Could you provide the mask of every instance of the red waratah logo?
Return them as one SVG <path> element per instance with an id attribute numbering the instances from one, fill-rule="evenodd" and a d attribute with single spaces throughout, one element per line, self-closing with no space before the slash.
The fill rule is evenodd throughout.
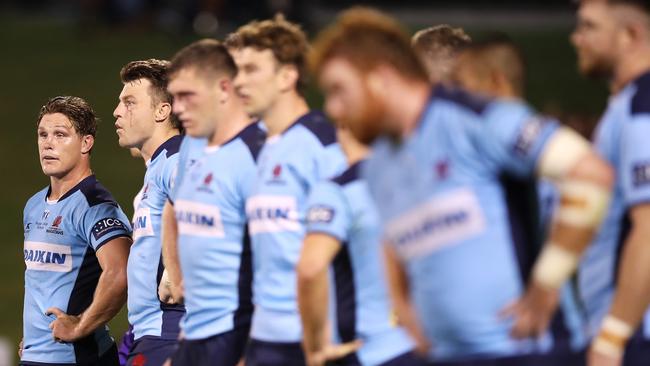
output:
<path id="1" fill-rule="evenodd" d="M 62 220 L 62 216 L 57 216 L 54 221 L 52 225 L 52 227 L 59 227 L 60 223 L 61 225 Z"/>
<path id="2" fill-rule="evenodd" d="M 280 166 L 279 164 L 275 166 L 272 172 L 273 176 L 273 178 L 277 178 L 281 175 L 282 169 L 281 164 Z"/>
<path id="3" fill-rule="evenodd" d="M 139 354 L 135 356 L 132 363 L 133 366 L 145 366 L 147 360 L 145 356 L 143 354 Z"/>
<path id="4" fill-rule="evenodd" d="M 209 173 L 204 179 L 203 184 L 206 185 L 210 185 L 213 179 L 213 177 L 212 173 Z"/>

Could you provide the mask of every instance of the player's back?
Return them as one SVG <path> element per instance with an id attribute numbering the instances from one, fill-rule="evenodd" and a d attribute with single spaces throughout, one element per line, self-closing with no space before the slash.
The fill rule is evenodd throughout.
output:
<path id="1" fill-rule="evenodd" d="M 100 327 L 94 333 L 72 344 L 55 343 L 48 325 L 56 318 L 44 314 L 49 307 L 56 307 L 71 315 L 79 315 L 91 304 L 101 271 L 96 253 L 106 243 L 118 237 L 130 235 L 129 221 L 107 190 L 91 175 L 80 182 L 57 201 L 48 201 L 49 187 L 40 191 L 27 202 L 24 212 L 24 227 L 25 231 L 24 256 L 26 266 L 25 277 L 25 297 L 23 321 L 24 350 L 22 360 L 27 365 L 41 363 L 52 363 L 56 364 L 94 362 L 114 344 L 106 327 Z"/>
<path id="2" fill-rule="evenodd" d="M 385 271 L 381 243 L 381 227 L 376 207 L 370 196 L 366 182 L 360 176 L 361 161 L 349 167 L 343 174 L 333 179 L 318 183 L 310 194 L 307 221 L 307 232 L 325 233 L 340 240 L 341 248 L 332 262 L 332 307 L 335 311 L 335 317 L 331 320 L 339 342 L 350 342 L 356 339 L 364 341 L 362 347 L 353 355 L 361 365 L 376 365 L 384 363 L 408 352 L 413 349 L 413 344 L 404 331 L 394 324 L 385 279 Z"/>
<path id="3" fill-rule="evenodd" d="M 543 146 L 556 129 L 555 123 L 536 116 L 527 106 L 518 102 L 483 100 L 460 91 L 439 87 L 434 92 L 415 133 L 404 141 L 396 144 L 385 139 L 376 143 L 374 157 L 367 163 L 366 176 L 385 225 L 386 236 L 404 263 L 410 282 L 411 296 L 423 323 L 424 331 L 434 344 L 432 356 L 441 359 L 464 358 L 483 355 L 506 356 L 545 350 L 551 346 L 551 337 L 543 337 L 540 341 L 530 340 L 517 341 L 510 337 L 511 320 L 499 318 L 498 314 L 506 306 L 521 296 L 538 249 L 529 232 L 539 229 L 522 218 L 534 212 L 521 212 L 519 186 L 531 177 Z"/>
<path id="4" fill-rule="evenodd" d="M 310 112 L 300 118 L 284 132 L 267 140 L 260 154 L 258 172 L 252 196 L 247 200 L 246 209 L 252 242 L 255 267 L 254 295 L 256 308 L 253 324 L 252 338 L 280 342 L 298 342 L 301 338 L 301 329 L 296 299 L 296 277 L 295 270 L 305 232 L 306 196 L 317 181 L 329 178 L 342 171 L 345 166 L 345 160 L 336 139 L 334 128 L 320 112 Z"/>

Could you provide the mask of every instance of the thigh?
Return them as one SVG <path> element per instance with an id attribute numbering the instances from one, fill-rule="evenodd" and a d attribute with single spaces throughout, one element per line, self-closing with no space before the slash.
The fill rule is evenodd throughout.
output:
<path id="1" fill-rule="evenodd" d="M 633 339 L 628 345 L 625 350 L 623 366 L 646 366 L 650 365 L 650 341 L 644 340 Z"/>
<path id="2" fill-rule="evenodd" d="M 179 342 L 175 340 L 168 340 L 156 338 L 144 338 L 135 343 L 127 361 L 127 366 L 162 366 L 167 359 L 174 353 Z"/>
<path id="3" fill-rule="evenodd" d="M 114 343 L 103 355 L 101 355 L 96 364 L 93 364 L 93 366 L 120 366 L 117 347 Z"/>
<path id="4" fill-rule="evenodd" d="M 305 366 L 304 354 L 300 343 L 279 343 L 267 342 L 255 340 L 251 340 L 246 353 L 246 366 Z"/>
<path id="5" fill-rule="evenodd" d="M 243 328 L 221 334 L 202 340 L 185 340 L 180 342 L 177 350 L 172 357 L 172 366 L 236 366 L 242 357 L 247 343 L 248 335 L 248 329 Z"/>

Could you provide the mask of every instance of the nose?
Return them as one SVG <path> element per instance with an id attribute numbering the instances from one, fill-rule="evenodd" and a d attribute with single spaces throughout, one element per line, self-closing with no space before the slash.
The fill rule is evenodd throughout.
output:
<path id="1" fill-rule="evenodd" d="M 337 120 L 340 118 L 341 112 L 341 107 L 339 102 L 335 101 L 335 99 L 330 97 L 326 97 L 325 104 L 325 111 L 332 119 Z"/>
<path id="2" fill-rule="evenodd" d="M 122 103 L 119 103 L 116 107 L 113 112 L 113 116 L 117 119 L 122 117 L 121 109 Z"/>
<path id="3" fill-rule="evenodd" d="M 185 110 L 183 103 L 179 100 L 181 98 L 174 98 L 172 104 L 172 112 L 178 116 L 179 115 Z"/>
<path id="4" fill-rule="evenodd" d="M 581 37 L 580 34 L 577 29 L 574 29 L 570 35 L 569 38 L 570 43 L 574 44 L 573 45 L 573 46 L 578 47 L 581 41 Z"/>

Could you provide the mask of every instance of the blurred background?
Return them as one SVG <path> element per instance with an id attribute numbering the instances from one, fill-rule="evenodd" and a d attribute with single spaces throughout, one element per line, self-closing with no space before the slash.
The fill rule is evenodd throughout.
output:
<path id="1" fill-rule="evenodd" d="M 21 335 L 24 261 L 22 255 L 22 210 L 27 199 L 48 184 L 40 169 L 37 157 L 35 119 L 41 105 L 50 97 L 57 95 L 75 95 L 83 97 L 93 105 L 101 120 L 93 157 L 93 167 L 96 174 L 130 216 L 133 212 L 132 198 L 142 185 L 144 165 L 142 160 L 131 158 L 128 151 L 118 148 L 112 113 L 122 86 L 119 80 L 119 69 L 130 60 L 150 58 L 170 58 L 176 50 L 192 41 L 205 37 L 221 38 L 249 20 L 267 18 L 278 12 L 300 23 L 311 37 L 343 8 L 359 4 L 375 6 L 397 16 L 411 31 L 441 23 L 462 27 L 474 38 L 493 31 L 506 32 L 523 50 L 529 66 L 527 96 L 534 106 L 545 113 L 557 116 L 588 135 L 605 106 L 607 92 L 604 84 L 584 80 L 577 74 L 574 52 L 568 38 L 575 22 L 571 0 L 460 0 L 446 1 L 424 0 L 391 0 L 362 2 L 347 0 L 145 0 L 0 0 L 0 75 L 3 86 L 0 90 L 0 117 L 5 121 L 0 136 L 0 152 L 3 162 L 0 195 L 0 230 L 4 235 L 0 247 L 0 334 L 9 344 L 0 342 L 0 366 L 6 361 L 5 353 L 14 354 Z M 126 328 L 126 310 L 110 324 L 117 340 Z M 321 98 L 313 87 L 308 96 L 313 107 L 320 108 Z"/>

